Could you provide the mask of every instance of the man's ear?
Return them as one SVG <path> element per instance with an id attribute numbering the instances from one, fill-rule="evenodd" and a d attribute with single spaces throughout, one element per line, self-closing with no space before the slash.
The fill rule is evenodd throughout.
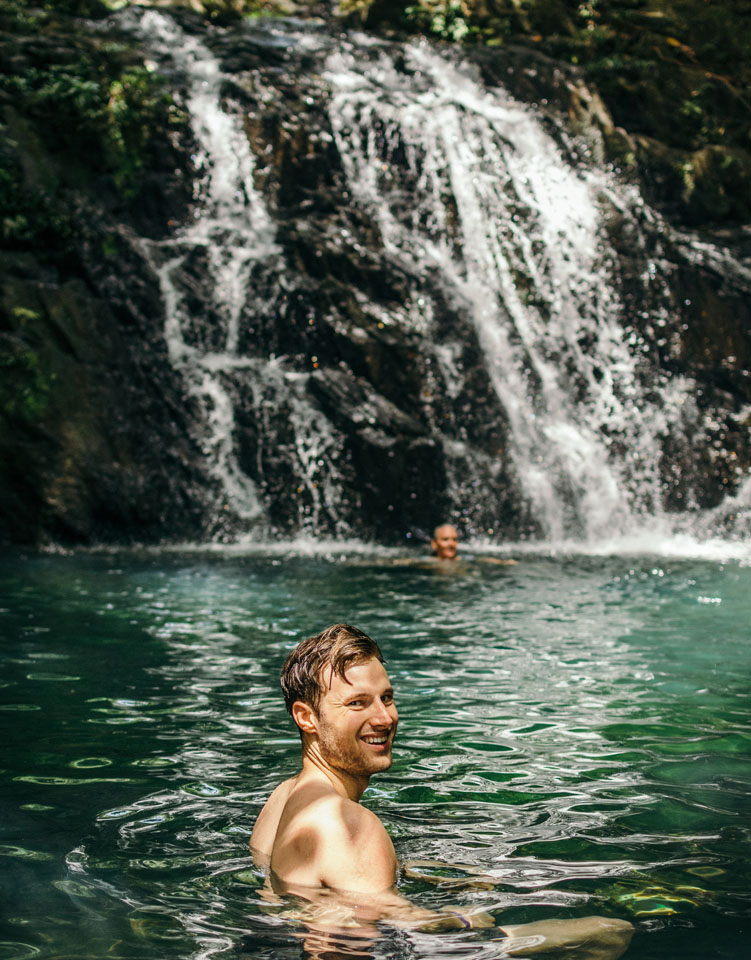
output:
<path id="1" fill-rule="evenodd" d="M 312 706 L 302 701 L 295 701 L 292 706 L 292 718 L 303 733 L 312 734 L 317 733 L 317 728 L 315 722 L 316 717 Z"/>

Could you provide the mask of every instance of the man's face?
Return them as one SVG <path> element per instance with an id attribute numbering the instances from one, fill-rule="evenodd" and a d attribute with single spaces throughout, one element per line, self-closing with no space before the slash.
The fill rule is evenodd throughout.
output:
<path id="1" fill-rule="evenodd" d="M 387 770 L 392 764 L 391 754 L 398 718 L 391 685 L 383 665 L 378 659 L 373 659 L 353 665 L 345 672 L 346 680 L 332 673 L 330 667 L 324 670 L 323 678 L 325 693 L 317 710 L 319 745 L 322 756 L 333 768 L 355 778 L 368 778 L 375 773 Z"/>
<path id="2" fill-rule="evenodd" d="M 455 559 L 458 551 L 458 535 L 456 529 L 449 525 L 445 525 L 438 528 L 435 532 L 434 537 L 431 541 L 431 546 L 438 559 Z"/>

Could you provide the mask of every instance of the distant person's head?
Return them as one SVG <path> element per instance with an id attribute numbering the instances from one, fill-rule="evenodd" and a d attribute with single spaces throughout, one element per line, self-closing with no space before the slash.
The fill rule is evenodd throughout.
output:
<path id="1" fill-rule="evenodd" d="M 438 526 L 434 529 L 431 541 L 431 547 L 437 558 L 443 560 L 452 560 L 456 558 L 458 550 L 458 534 L 456 529 L 452 526 L 448 524 Z"/>

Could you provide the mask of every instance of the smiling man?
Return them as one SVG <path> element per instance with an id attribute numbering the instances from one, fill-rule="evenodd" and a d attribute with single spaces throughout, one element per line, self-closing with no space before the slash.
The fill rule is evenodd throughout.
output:
<path id="1" fill-rule="evenodd" d="M 350 891 L 388 890 L 395 882 L 397 864 L 393 846 L 379 818 L 358 803 L 373 774 L 389 769 L 398 716 L 392 690 L 378 645 L 362 632 L 345 624 L 337 624 L 298 645 L 284 664 L 281 680 L 286 705 L 300 731 L 302 742 L 302 770 L 297 776 L 283 782 L 274 790 L 259 816 L 251 837 L 251 847 L 268 857 L 273 877 L 285 885 L 334 888 Z"/>
<path id="2" fill-rule="evenodd" d="M 385 919 L 404 925 L 446 929 L 490 925 L 494 919 L 485 913 L 433 912 L 418 908 L 395 892 L 398 863 L 392 842 L 379 818 L 359 803 L 372 775 L 390 769 L 398 716 L 393 692 L 378 645 L 362 631 L 346 624 L 336 624 L 297 645 L 283 666 L 281 680 L 286 705 L 299 729 L 302 742 L 302 771 L 276 787 L 260 813 L 249 841 L 257 860 L 268 868 L 272 887 L 278 893 L 292 893 L 318 905 L 345 906 L 357 922 L 366 924 Z"/>
<path id="3" fill-rule="evenodd" d="M 434 555 L 440 560 L 454 561 L 457 557 L 459 540 L 456 528 L 449 524 L 442 524 L 435 528 L 430 542 Z"/>
<path id="4" fill-rule="evenodd" d="M 249 841 L 257 861 L 269 871 L 265 899 L 272 902 L 276 894 L 291 894 L 310 907 L 296 915 L 312 931 L 355 927 L 377 933 L 378 921 L 429 932 L 495 925 L 494 917 L 482 911 L 448 907 L 436 912 L 419 908 L 396 892 L 398 863 L 392 842 L 379 818 L 359 803 L 372 775 L 390 769 L 398 716 L 394 696 L 378 645 L 360 630 L 341 622 L 300 643 L 288 657 L 282 669 L 281 682 L 286 705 L 300 732 L 302 743 L 302 768 L 298 775 L 281 783 L 265 802 Z M 630 923 L 589 916 L 580 920 L 545 921 L 524 925 L 498 927 L 504 955 L 519 956 L 562 950 L 582 960 L 612 960 L 624 951 L 633 932 Z"/>

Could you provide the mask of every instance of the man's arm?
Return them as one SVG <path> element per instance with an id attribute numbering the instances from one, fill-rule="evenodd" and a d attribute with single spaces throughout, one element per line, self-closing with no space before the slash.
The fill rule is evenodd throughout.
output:
<path id="1" fill-rule="evenodd" d="M 632 924 L 620 919 L 592 916 L 579 919 L 563 920 L 547 920 L 525 924 L 500 927 L 509 937 L 501 942 L 503 953 L 511 957 L 539 956 L 552 953 L 559 957 L 569 957 L 576 960 L 616 960 L 628 949 L 634 930 Z"/>
<path id="2" fill-rule="evenodd" d="M 493 915 L 473 908 L 448 907 L 435 911 L 420 908 L 398 893 L 395 887 L 397 862 L 392 842 L 382 823 L 375 814 L 353 801 L 336 798 L 316 810 L 316 824 L 320 837 L 326 840 L 317 846 L 321 851 L 317 865 L 322 889 L 318 892 L 309 889 L 289 890 L 315 902 L 321 909 L 313 926 L 336 923 L 342 907 L 349 909 L 357 922 L 364 925 L 382 922 L 403 928 L 432 932 L 496 925 Z M 552 920 L 529 924 L 499 927 L 508 937 L 501 942 L 503 952 L 509 956 L 521 956 L 551 953 L 561 954 L 580 960 L 616 960 L 627 948 L 634 928 L 628 922 L 598 917 L 589 917 L 578 920 Z"/>

